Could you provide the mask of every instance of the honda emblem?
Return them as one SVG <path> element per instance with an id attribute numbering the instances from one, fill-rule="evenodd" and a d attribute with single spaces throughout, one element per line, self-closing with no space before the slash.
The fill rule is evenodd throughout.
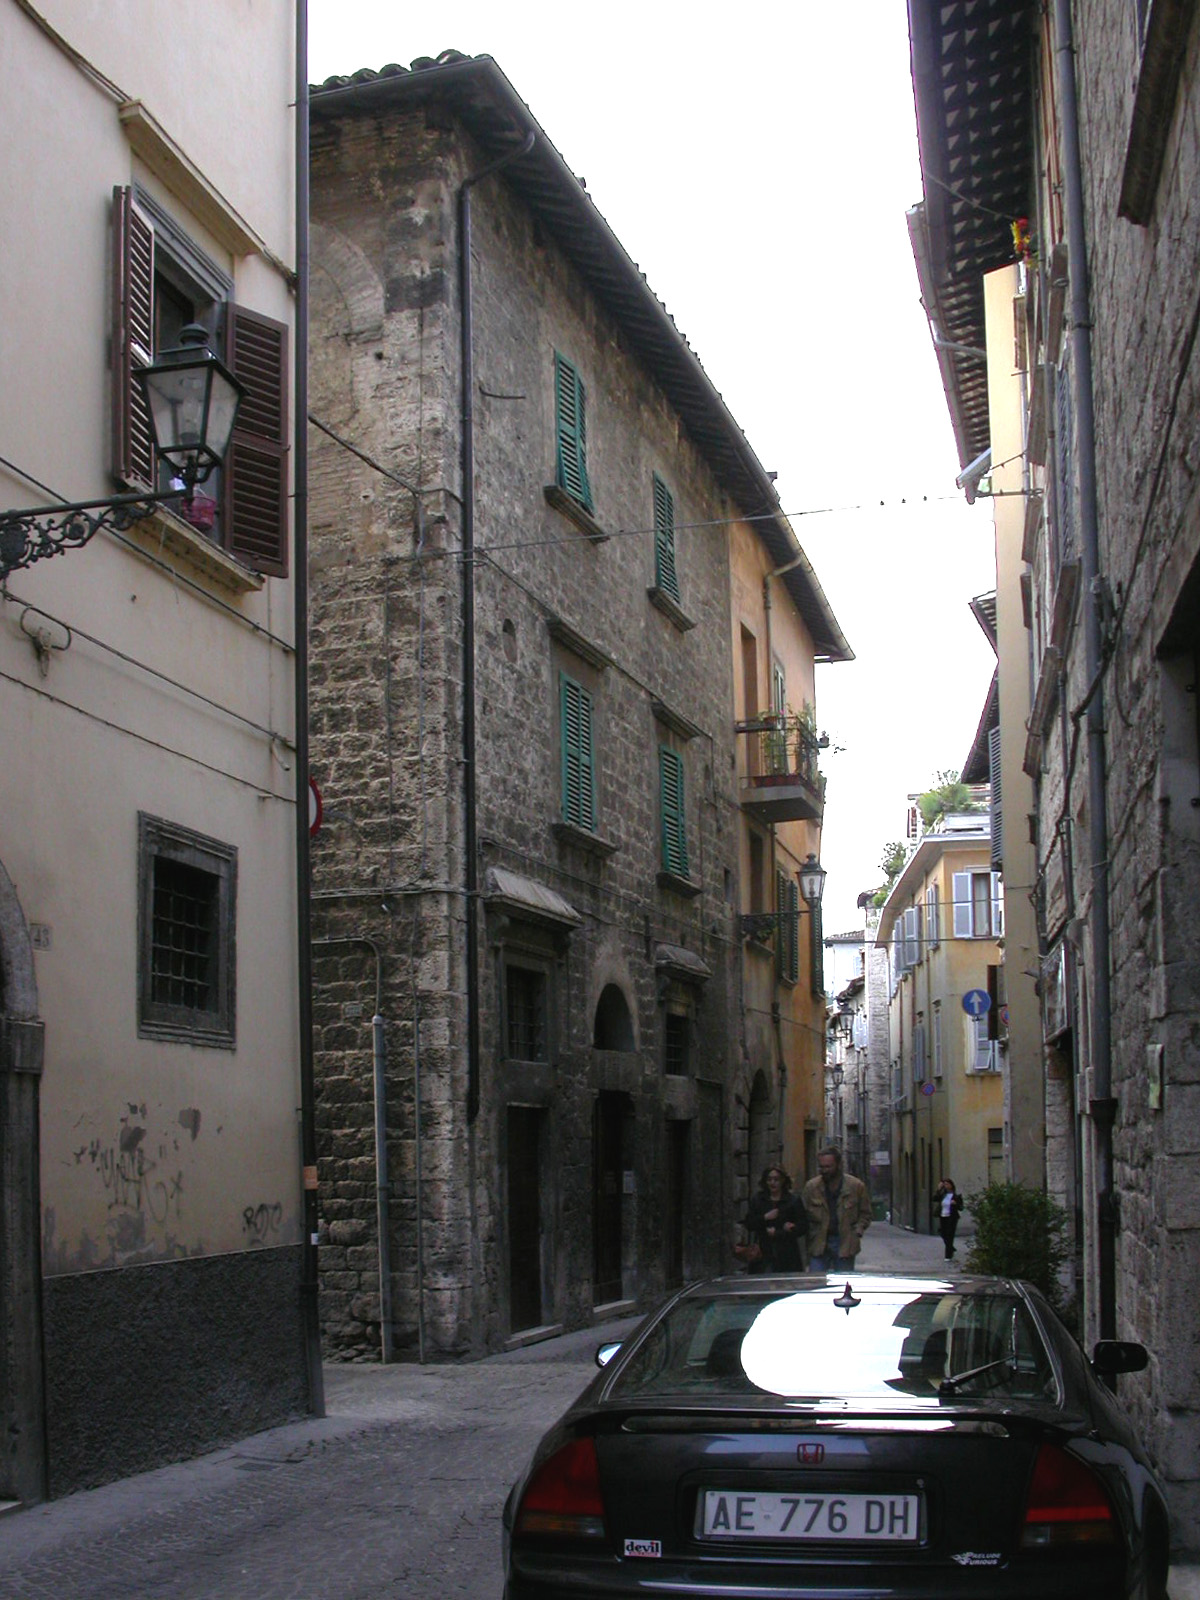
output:
<path id="1" fill-rule="evenodd" d="M 803 1465 L 818 1465 L 823 1462 L 825 1454 L 824 1444 L 804 1442 L 798 1445 L 797 1454 L 799 1463 Z"/>

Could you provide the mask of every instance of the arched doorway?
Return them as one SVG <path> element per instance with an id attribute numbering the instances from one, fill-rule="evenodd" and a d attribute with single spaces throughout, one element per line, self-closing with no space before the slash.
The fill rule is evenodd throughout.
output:
<path id="1" fill-rule="evenodd" d="M 39 1090 L 43 1056 L 43 1028 L 37 1017 L 38 1004 L 29 932 L 13 884 L 0 862 L 0 1499 L 33 1503 L 45 1497 L 45 1449 L 41 1322 L 39 1127 Z"/>
<path id="2" fill-rule="evenodd" d="M 753 1080 L 749 1106 L 749 1176 L 751 1193 L 757 1188 L 761 1174 L 768 1163 L 778 1158 L 777 1142 L 770 1090 L 765 1074 L 759 1069 Z"/>

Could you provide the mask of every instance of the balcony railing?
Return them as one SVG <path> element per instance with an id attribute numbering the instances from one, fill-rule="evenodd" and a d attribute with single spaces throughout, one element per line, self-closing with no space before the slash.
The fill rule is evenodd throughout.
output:
<path id="1" fill-rule="evenodd" d="M 793 716 L 769 716 L 736 723 L 736 733 L 748 736 L 747 773 L 741 780 L 741 803 L 763 822 L 820 821 L 824 802 L 824 780 L 818 768 L 822 742 L 806 723 Z"/>

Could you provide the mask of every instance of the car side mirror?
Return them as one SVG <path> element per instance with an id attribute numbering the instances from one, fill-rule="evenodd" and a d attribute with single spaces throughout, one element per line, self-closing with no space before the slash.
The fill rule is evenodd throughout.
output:
<path id="1" fill-rule="evenodd" d="M 1092 1356 L 1092 1367 L 1101 1376 L 1112 1376 L 1123 1373 L 1142 1371 L 1148 1366 L 1149 1356 L 1145 1347 L 1139 1343 L 1119 1340 L 1101 1340 L 1095 1344 Z"/>
<path id="2" fill-rule="evenodd" d="M 617 1354 L 621 1347 L 621 1342 L 612 1342 L 599 1345 L 595 1355 L 595 1363 L 600 1368 L 605 1368 Z"/>

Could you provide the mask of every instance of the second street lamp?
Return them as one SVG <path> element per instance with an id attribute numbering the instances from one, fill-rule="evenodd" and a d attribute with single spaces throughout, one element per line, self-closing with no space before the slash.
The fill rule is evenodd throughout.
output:
<path id="1" fill-rule="evenodd" d="M 738 920 L 742 937 L 761 939 L 773 933 L 784 917 L 798 917 L 816 912 L 819 908 L 827 874 L 811 851 L 797 873 L 800 894 L 806 905 L 792 910 L 743 913 Z"/>

